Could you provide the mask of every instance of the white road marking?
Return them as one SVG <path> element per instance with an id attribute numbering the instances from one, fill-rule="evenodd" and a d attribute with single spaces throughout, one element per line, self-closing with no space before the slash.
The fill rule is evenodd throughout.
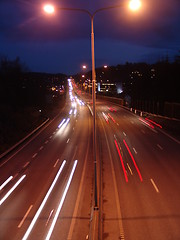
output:
<path id="1" fill-rule="evenodd" d="M 52 134 L 49 138 L 51 139 L 52 138 Z"/>
<path id="2" fill-rule="evenodd" d="M 46 144 L 50 141 L 46 140 L 48 141 L 45 141 L 45 145 Z"/>
<path id="3" fill-rule="evenodd" d="M 49 229 L 48 233 L 45 239 L 48 240 L 50 239 L 56 223 L 61 210 L 63 204 L 69 188 L 71 182 L 77 165 L 77 162 L 79 161 L 75 160 L 74 164 L 72 169 L 67 183 L 61 199 L 59 203 L 59 205 L 56 212 L 51 225 Z"/>
<path id="4" fill-rule="evenodd" d="M 126 136 L 126 134 L 127 133 L 123 132 L 123 135 Z"/>
<path id="5" fill-rule="evenodd" d="M 28 166 L 30 162 L 26 162 L 26 164 L 22 167 L 24 168 Z"/>
<path id="6" fill-rule="evenodd" d="M 53 167 L 55 168 L 59 161 L 59 159 L 57 159 Z"/>
<path id="7" fill-rule="evenodd" d="M 67 143 L 71 140 L 69 138 L 66 143 Z"/>
<path id="8" fill-rule="evenodd" d="M 133 146 L 133 149 L 135 153 L 136 155 L 137 153 L 137 152 L 135 148 Z"/>
<path id="9" fill-rule="evenodd" d="M 45 225 L 47 226 L 50 219 L 54 211 L 54 209 L 52 209 L 47 220 Z"/>
<path id="10" fill-rule="evenodd" d="M 38 149 L 41 150 L 45 147 L 43 146 L 42 146 Z"/>
<path id="11" fill-rule="evenodd" d="M 161 145 L 157 144 L 157 147 L 161 150 L 163 150 L 163 147 Z"/>
<path id="12" fill-rule="evenodd" d="M 23 224 L 28 215 L 31 210 L 33 206 L 34 205 L 30 205 L 30 206 L 27 211 L 20 223 L 19 222 L 18 229 L 19 227 L 20 229 Z"/>
<path id="13" fill-rule="evenodd" d="M 159 189 L 158 188 L 153 180 L 154 179 L 150 179 L 151 182 L 157 193 L 159 193 Z"/>
<path id="14" fill-rule="evenodd" d="M 128 163 L 127 164 L 128 168 L 131 174 L 132 175 L 133 175 L 132 171 Z"/>
<path id="15" fill-rule="evenodd" d="M 22 239 L 22 240 L 26 240 L 31 232 L 40 214 L 48 199 L 60 175 L 63 169 L 65 164 L 66 164 L 66 160 L 64 160 L 56 175 L 56 176 L 53 181 L 47 193 L 46 194 L 46 195 L 41 204 L 33 219 L 26 232 Z"/>
<path id="16" fill-rule="evenodd" d="M 37 153 L 36 153 L 31 157 L 34 158 L 37 156 Z"/>

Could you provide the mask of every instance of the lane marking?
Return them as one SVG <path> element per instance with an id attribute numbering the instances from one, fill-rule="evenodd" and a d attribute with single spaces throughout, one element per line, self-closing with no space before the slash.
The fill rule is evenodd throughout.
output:
<path id="1" fill-rule="evenodd" d="M 71 182 L 77 165 L 77 162 L 79 161 L 75 160 L 72 170 L 70 174 L 70 176 L 68 180 L 67 184 L 63 193 L 61 200 L 60 200 L 58 208 L 54 217 L 51 225 L 47 235 L 45 239 L 48 240 L 50 239 L 55 226 L 57 220 L 61 210 L 63 204 L 69 188 Z"/>
<path id="2" fill-rule="evenodd" d="M 126 134 L 127 133 L 123 132 L 123 135 L 126 136 Z"/>
<path id="3" fill-rule="evenodd" d="M 133 149 L 135 153 L 136 155 L 137 153 L 137 152 L 135 148 L 133 146 Z"/>
<path id="4" fill-rule="evenodd" d="M 21 227 L 23 224 L 28 215 L 31 210 L 33 206 L 34 205 L 30 205 L 30 206 L 24 216 L 20 223 L 19 222 L 18 228 L 22 228 Z"/>
<path id="5" fill-rule="evenodd" d="M 36 153 L 31 157 L 34 158 L 37 156 L 37 153 Z"/>
<path id="6" fill-rule="evenodd" d="M 42 146 L 38 149 L 41 150 L 45 147 L 43 146 Z"/>
<path id="7" fill-rule="evenodd" d="M 29 163 L 31 162 L 26 162 L 26 164 L 22 167 L 25 168 L 29 165 Z"/>
<path id="8" fill-rule="evenodd" d="M 161 145 L 157 144 L 157 147 L 161 150 L 163 150 L 163 147 Z"/>
<path id="9" fill-rule="evenodd" d="M 128 163 L 127 164 L 128 168 L 131 174 L 132 175 L 133 175 L 132 171 Z"/>
<path id="10" fill-rule="evenodd" d="M 159 193 L 159 189 L 158 188 L 153 180 L 154 179 L 150 179 L 151 182 L 157 193 Z"/>
<path id="11" fill-rule="evenodd" d="M 53 167 L 55 168 L 59 161 L 59 159 L 57 159 Z"/>
<path id="12" fill-rule="evenodd" d="M 69 138 L 66 143 L 67 143 L 71 140 Z"/>
<path id="13" fill-rule="evenodd" d="M 40 130 L 39 131 L 38 133 L 33 136 L 35 137 L 33 137 L 18 150 L 13 154 L 5 161 L 1 164 L 0 163 L 0 168 L 4 165 L 18 153 L 23 149 L 32 141 L 43 131 L 46 129 L 44 128 L 46 128 L 55 120 L 52 120 Z M 43 126 L 43 124 L 45 124 L 48 120 L 49 122 L 49 117 L 45 122 L 40 125 L 39 127 Z M 29 136 L 33 133 L 31 133 L 27 136 L 26 135 L 25 139 L 29 137 L 28 136 Z M 25 140 L 23 139 L 21 140 L 19 141 L 22 142 Z M 33 132 L 37 131 L 35 130 L 37 129 L 33 130 Z M 17 144 L 19 144 L 18 142 Z"/>
<path id="14" fill-rule="evenodd" d="M 45 226 L 47 226 L 50 219 L 54 211 L 54 209 L 52 209 L 46 222 Z"/>
<path id="15" fill-rule="evenodd" d="M 45 141 L 45 145 L 46 144 L 50 141 L 46 140 L 48 141 Z"/>
<path id="16" fill-rule="evenodd" d="M 71 240 L 73 237 L 73 231 L 75 224 L 76 219 L 78 211 L 78 208 L 80 203 L 80 199 L 82 191 L 83 184 L 84 182 L 86 168 L 87 164 L 88 152 L 87 150 L 86 153 L 85 160 L 83 168 L 80 182 L 79 187 L 78 193 L 75 205 L 73 214 L 70 227 L 69 230 L 69 231 L 68 235 L 67 240 Z M 89 145 L 90 143 L 88 140 L 88 148 L 86 149 L 89 149 Z M 85 236 L 87 237 L 89 235 Z M 87 239 L 89 238 L 87 238 L 85 238 Z"/>
<path id="17" fill-rule="evenodd" d="M 124 143 L 126 147 L 131 158 L 138 173 L 140 180 L 143 181 L 142 176 L 138 167 L 132 154 L 125 140 L 123 140 Z"/>
<path id="18" fill-rule="evenodd" d="M 51 139 L 52 138 L 52 134 L 49 138 Z"/>
<path id="19" fill-rule="evenodd" d="M 41 212 L 48 199 L 48 198 L 52 191 L 61 173 L 63 169 L 65 164 L 66 164 L 66 160 L 64 160 L 59 169 L 58 174 L 57 172 L 56 176 L 53 181 L 48 191 L 39 208 L 29 226 L 25 234 L 22 239 L 22 240 L 26 240 L 31 232 Z"/>
<path id="20" fill-rule="evenodd" d="M 105 136 L 108 149 L 109 157 L 110 157 L 111 169 L 113 180 L 114 190 L 115 194 L 115 198 L 117 210 L 118 221 L 119 229 L 120 236 L 124 238 L 124 230 L 122 220 L 122 216 L 120 203 L 119 199 L 117 183 L 115 174 L 115 170 L 114 167 L 111 153 L 109 144 L 106 132 L 105 133 L 105 129 L 102 123 L 102 120 L 101 122 L 104 132 L 104 134 Z"/>
<path id="21" fill-rule="evenodd" d="M 122 155 L 121 155 L 119 147 L 116 140 L 114 140 L 116 147 L 116 148 L 118 152 L 118 153 L 121 163 L 123 169 L 124 175 L 126 182 L 128 182 L 128 179 L 126 171 L 122 157 Z"/>

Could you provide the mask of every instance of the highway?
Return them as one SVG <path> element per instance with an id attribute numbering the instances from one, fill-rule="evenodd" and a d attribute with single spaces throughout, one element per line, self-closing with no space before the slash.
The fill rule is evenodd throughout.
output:
<path id="1" fill-rule="evenodd" d="M 114 104 L 97 99 L 96 105 L 97 117 L 96 123 L 98 204 L 98 211 L 94 209 L 94 173 L 93 150 L 93 124 L 91 110 L 91 100 L 85 95 L 76 96 L 69 81 L 69 92 L 65 106 L 56 118 L 52 119 L 28 140 L 8 156 L 3 158 L 0 163 L 0 239 L 6 240 L 17 239 L 75 239 L 125 239 L 129 240 L 152 239 L 180 239 L 180 209 L 179 205 L 180 199 L 180 155 L 179 142 L 172 138 L 159 126 L 147 119 L 140 117 L 121 107 Z M 95 210 L 98 214 L 98 224 L 94 227 L 93 222 Z"/>

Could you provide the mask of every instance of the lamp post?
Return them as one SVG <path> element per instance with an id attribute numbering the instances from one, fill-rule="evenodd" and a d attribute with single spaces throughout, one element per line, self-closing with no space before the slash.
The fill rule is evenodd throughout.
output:
<path id="1" fill-rule="evenodd" d="M 92 93 L 93 111 L 93 150 L 94 170 L 94 209 L 96 210 L 98 209 L 97 196 L 97 169 L 96 150 L 96 82 L 95 63 L 95 59 L 94 40 L 94 18 L 97 13 L 103 11 L 118 8 L 125 6 L 124 2 L 123 4 L 112 6 L 106 7 L 98 9 L 93 13 L 91 13 L 87 10 L 86 9 L 74 8 L 65 8 L 57 7 L 56 9 L 63 11 L 77 11 L 82 12 L 88 14 L 91 20 L 91 48 L 92 68 Z M 140 8 L 141 4 L 140 0 L 131 0 L 129 3 L 129 8 L 134 11 L 138 10 Z M 53 14 L 55 10 L 54 6 L 49 4 L 44 6 L 44 11 L 49 14 Z"/>

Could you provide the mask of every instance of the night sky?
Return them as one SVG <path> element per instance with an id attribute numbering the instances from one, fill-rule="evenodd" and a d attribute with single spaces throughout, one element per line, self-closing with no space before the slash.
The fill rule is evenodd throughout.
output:
<path id="1" fill-rule="evenodd" d="M 72 74 L 83 71 L 81 66 L 85 64 L 91 69 L 90 28 L 90 20 L 89 16 L 81 12 L 63 11 L 56 11 L 53 16 L 47 16 L 42 9 L 44 1 L 40 0 L 0 0 L 0 57 L 7 57 L 13 61 L 18 55 L 23 63 L 24 61 L 31 71 Z M 97 13 L 94 20 L 95 40 L 95 50 L 96 66 L 123 64 L 127 62 L 143 62 L 151 63 L 164 59 L 168 55 L 171 62 L 180 49 L 180 0 L 142 0 L 142 7 L 138 12 L 134 13 L 129 10 L 127 6 Z M 60 7 L 77 8 L 82 8 L 92 12 L 100 8 L 117 5 L 126 1 L 118 0 L 57 0 L 55 1 L 48 1 L 56 4 Z"/>

